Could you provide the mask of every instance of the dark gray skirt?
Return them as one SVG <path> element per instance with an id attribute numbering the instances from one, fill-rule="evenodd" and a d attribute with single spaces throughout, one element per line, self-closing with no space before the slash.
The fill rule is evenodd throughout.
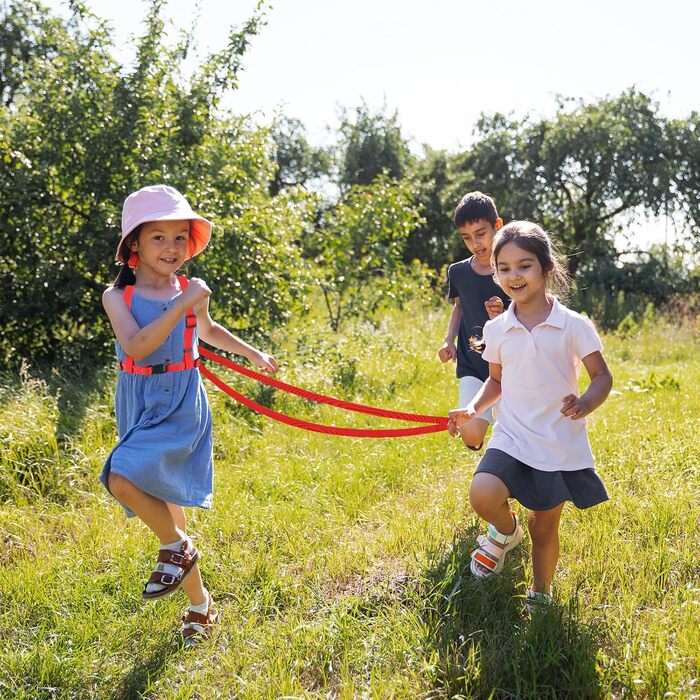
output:
<path id="1" fill-rule="evenodd" d="M 527 509 L 537 511 L 549 510 L 566 501 L 571 501 L 579 509 L 589 508 L 609 499 L 606 488 L 595 470 L 591 468 L 572 471 L 560 471 L 548 472 L 532 468 L 499 449 L 488 448 L 476 469 L 476 473 L 491 473 L 503 481 L 510 492 L 511 496 Z"/>

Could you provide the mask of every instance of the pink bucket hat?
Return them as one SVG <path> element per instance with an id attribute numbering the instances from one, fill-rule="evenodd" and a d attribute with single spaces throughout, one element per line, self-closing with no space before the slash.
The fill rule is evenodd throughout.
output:
<path id="1" fill-rule="evenodd" d="M 120 252 L 123 241 L 138 225 L 151 221 L 191 220 L 190 245 L 190 258 L 201 252 L 206 246 L 210 240 L 212 225 L 209 221 L 198 215 L 193 211 L 184 196 L 176 189 L 167 185 L 154 185 L 144 187 L 128 196 L 123 204 L 121 223 L 121 238 L 117 251 L 117 260 L 125 264 L 127 260 L 122 259 Z"/>

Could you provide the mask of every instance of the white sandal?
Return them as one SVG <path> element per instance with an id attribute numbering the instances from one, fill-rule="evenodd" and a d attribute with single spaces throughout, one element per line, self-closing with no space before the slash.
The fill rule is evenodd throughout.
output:
<path id="1" fill-rule="evenodd" d="M 487 535 L 478 536 L 478 545 L 470 554 L 471 558 L 470 569 L 474 576 L 481 579 L 485 579 L 501 572 L 503 568 L 506 554 L 522 540 L 524 533 L 516 514 L 511 511 L 516 526 L 510 535 L 502 535 L 492 524 L 488 524 Z M 494 541 L 504 546 L 497 546 Z"/>
<path id="2" fill-rule="evenodd" d="M 528 590 L 525 599 L 525 611 L 526 615 L 531 616 L 535 614 L 539 611 L 545 610 L 552 605 L 552 596 L 544 593 Z"/>

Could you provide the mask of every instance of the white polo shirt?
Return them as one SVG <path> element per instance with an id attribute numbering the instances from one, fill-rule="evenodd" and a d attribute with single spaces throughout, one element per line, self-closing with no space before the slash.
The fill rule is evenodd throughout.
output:
<path id="1" fill-rule="evenodd" d="M 496 421 L 488 447 L 501 450 L 531 467 L 545 471 L 572 471 L 594 467 L 593 458 L 586 431 L 586 419 L 573 420 L 561 414 L 562 399 L 569 394 L 578 395 L 577 381 L 582 358 L 593 352 L 602 350 L 601 342 L 591 320 L 565 307 L 554 298 L 552 309 L 547 319 L 528 332 L 515 315 L 516 303 L 512 302 L 507 311 L 485 325 L 483 331 L 486 348 L 483 354 L 485 361 L 502 365 L 502 396 L 498 405 Z"/>

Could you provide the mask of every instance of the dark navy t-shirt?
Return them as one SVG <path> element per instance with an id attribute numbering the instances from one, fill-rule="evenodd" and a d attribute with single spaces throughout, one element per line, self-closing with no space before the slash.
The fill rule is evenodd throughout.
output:
<path id="1" fill-rule="evenodd" d="M 484 381 L 489 375 L 488 363 L 482 359 L 481 355 L 470 348 L 468 339 L 473 336 L 481 338 L 483 333 L 483 327 L 489 319 L 484 303 L 493 296 L 498 296 L 503 300 L 505 309 L 509 306 L 510 299 L 496 283 L 491 275 L 481 275 L 476 273 L 471 266 L 472 257 L 451 265 L 448 269 L 448 298 L 453 299 L 460 297 L 462 315 L 458 333 L 457 346 L 457 377 L 472 376 Z"/>

